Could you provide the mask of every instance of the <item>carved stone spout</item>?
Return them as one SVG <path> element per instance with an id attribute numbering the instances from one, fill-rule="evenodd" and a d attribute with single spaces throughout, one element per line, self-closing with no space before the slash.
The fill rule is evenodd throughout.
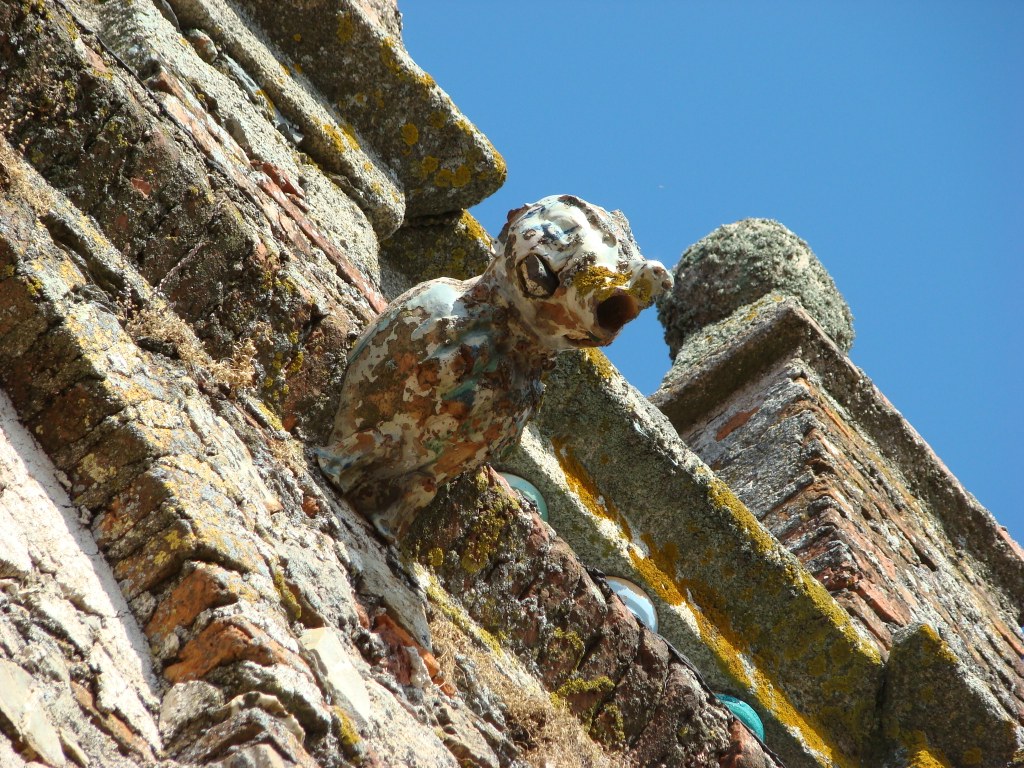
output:
<path id="1" fill-rule="evenodd" d="M 622 213 L 608 211 L 570 195 L 549 197 L 510 212 L 492 261 L 481 276 L 465 281 L 442 278 L 418 285 L 396 299 L 362 335 L 351 353 L 332 435 L 319 456 L 323 470 L 346 498 L 388 538 L 400 538 L 417 512 L 434 497 L 440 485 L 498 455 L 515 443 L 539 404 L 543 388 L 542 377 L 559 351 L 610 344 L 624 325 L 672 287 L 672 277 L 661 263 L 643 259 Z"/>

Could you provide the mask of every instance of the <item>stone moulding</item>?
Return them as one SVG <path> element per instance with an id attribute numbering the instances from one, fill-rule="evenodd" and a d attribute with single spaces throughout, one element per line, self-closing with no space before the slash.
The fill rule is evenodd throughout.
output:
<path id="1" fill-rule="evenodd" d="M 664 416 L 624 380 L 604 356 L 594 350 L 565 359 L 549 378 L 547 395 L 536 425 L 506 464 L 544 491 L 552 524 L 584 559 L 610 575 L 622 576 L 647 587 L 658 608 L 663 633 L 701 668 L 716 689 L 737 694 L 753 705 L 765 721 L 768 741 L 789 765 L 854 765 L 870 750 L 877 726 L 876 698 L 883 678 L 881 657 L 819 583 L 756 520 L 720 479 L 686 448 Z M 574 425 L 586 423 L 603 440 L 592 441 Z"/>
<path id="2" fill-rule="evenodd" d="M 650 398 L 680 432 L 687 432 L 695 423 L 718 410 L 726 398 L 787 355 L 799 350 L 801 358 L 819 372 L 830 393 L 895 463 L 951 538 L 963 541 L 973 557 L 985 565 L 989 577 L 1007 594 L 1024 598 L 1024 551 L 956 479 L 911 425 L 865 375 L 839 349 L 795 299 L 771 296 L 737 311 L 731 318 L 701 333 L 714 335 L 703 343 L 684 345 L 677 363 L 678 376 L 670 371 L 658 392 Z M 1018 624 L 1024 624 L 1024 612 L 1018 616 Z M 1017 604 L 1024 611 L 1024 599 Z"/>
<path id="3" fill-rule="evenodd" d="M 275 0 L 239 0 L 235 5 L 260 25 L 267 36 L 301 67 L 304 75 L 355 127 L 360 135 L 368 137 L 375 149 L 394 172 L 405 196 L 408 217 L 464 210 L 488 196 L 504 182 L 506 171 L 504 161 L 487 138 L 457 110 L 442 89 L 410 59 L 400 42 L 368 15 L 360 3 L 347 0 L 309 3 L 292 0 L 283 4 Z"/>
<path id="4" fill-rule="evenodd" d="M 885 670 L 884 739 L 945 754 L 954 764 L 1001 766 L 1018 758 L 1024 730 L 1024 645 L 1018 632 L 1024 595 L 1020 588 L 1024 554 L 990 514 L 967 493 L 910 425 L 829 338 L 797 300 L 770 295 L 691 335 L 681 346 L 674 365 L 653 399 L 688 443 L 728 481 L 762 521 L 823 583 L 889 660 Z M 946 727 L 953 720 L 973 723 L 959 728 Z M 934 642 L 917 642 L 930 633 Z M 908 635 L 910 625 L 923 629 Z"/>

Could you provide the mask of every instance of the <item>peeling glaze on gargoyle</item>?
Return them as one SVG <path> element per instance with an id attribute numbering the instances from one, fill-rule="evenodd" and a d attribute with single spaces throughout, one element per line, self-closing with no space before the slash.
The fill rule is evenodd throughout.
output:
<path id="1" fill-rule="evenodd" d="M 327 446 L 318 451 L 322 468 L 347 499 L 389 539 L 401 537 L 419 509 L 428 503 L 443 483 L 499 454 L 515 443 L 538 406 L 543 389 L 541 378 L 561 350 L 608 345 L 626 323 L 672 287 L 672 278 L 662 264 L 642 258 L 625 218 L 570 195 L 549 197 L 511 212 L 498 242 L 500 249 L 482 275 L 465 281 L 442 278 L 420 284 L 397 298 L 361 336 L 351 353 L 334 428 Z"/>

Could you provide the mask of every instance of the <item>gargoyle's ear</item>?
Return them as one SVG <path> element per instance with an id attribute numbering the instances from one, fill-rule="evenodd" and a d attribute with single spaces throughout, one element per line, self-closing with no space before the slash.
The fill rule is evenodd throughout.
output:
<path id="1" fill-rule="evenodd" d="M 518 208 L 510 210 L 507 215 L 506 222 L 499 233 L 497 240 L 503 247 L 504 245 L 507 233 L 511 222 L 517 218 L 529 208 L 529 204 L 524 204 Z"/>

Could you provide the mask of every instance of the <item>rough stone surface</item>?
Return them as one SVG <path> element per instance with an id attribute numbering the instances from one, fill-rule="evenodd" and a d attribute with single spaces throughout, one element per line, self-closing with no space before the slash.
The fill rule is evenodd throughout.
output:
<path id="1" fill-rule="evenodd" d="M 943 466 L 924 442 L 796 300 L 769 295 L 685 341 L 654 402 L 669 416 L 682 437 L 740 497 L 774 536 L 791 550 L 832 595 L 888 662 L 886 676 L 885 732 L 907 750 L 924 749 L 946 754 L 954 765 L 1015 760 L 1024 741 L 1024 646 L 1020 632 L 1024 553 Z M 971 720 L 971 727 L 947 728 L 950 719 Z M 931 680 L 933 669 L 944 678 L 942 684 Z M 895 686 L 905 686 L 894 705 Z"/>
<path id="2" fill-rule="evenodd" d="M 548 502 L 550 521 L 585 561 L 643 586 L 657 607 L 661 632 L 692 659 L 718 690 L 738 696 L 753 706 L 765 723 L 768 742 L 789 765 L 854 764 L 868 753 L 879 720 L 875 700 L 881 683 L 882 663 L 879 652 L 814 578 L 756 520 L 729 488 L 684 444 L 665 417 L 623 379 L 605 357 L 594 351 L 565 358 L 550 376 L 544 404 L 533 431 L 505 465 L 538 485 Z"/>
<path id="3" fill-rule="evenodd" d="M 659 302 L 659 318 L 665 327 L 665 337 L 674 358 L 685 339 L 705 326 L 723 319 L 740 307 L 771 293 L 797 298 L 841 349 L 848 352 L 854 338 L 852 313 L 830 276 L 806 243 L 778 222 L 765 219 L 747 219 L 733 224 L 724 225 L 685 251 L 674 271 L 676 281 L 673 293 Z"/>
<path id="4" fill-rule="evenodd" d="M 470 213 L 463 212 L 416 219 L 409 222 L 401 229 L 382 243 L 382 258 L 387 258 L 406 279 L 399 290 L 392 290 L 396 295 L 418 283 L 442 277 L 465 280 L 481 273 L 486 269 L 493 255 L 494 241 Z"/>
<path id="5" fill-rule="evenodd" d="M 729 725 L 734 719 L 728 709 L 712 697 L 698 675 L 678 653 L 636 620 L 600 576 L 592 577 L 562 540 L 524 503 L 492 469 L 484 468 L 449 486 L 417 519 L 402 547 L 431 570 L 441 586 L 460 599 L 469 615 L 533 669 L 549 691 L 579 717 L 593 738 L 613 750 L 626 764 L 647 766 L 662 765 L 717 766 L 720 758 L 736 749 Z M 756 745 L 750 748 L 762 757 L 765 765 L 779 765 Z"/>
<path id="6" fill-rule="evenodd" d="M 34 757 L 51 766 L 64 766 L 65 760 L 58 733 L 47 714 L 45 705 L 32 677 L 18 665 L 0 658 L 0 725 L 9 729 L 16 742 L 23 745 L 26 756 Z"/>
<path id="7" fill-rule="evenodd" d="M 237 4 L 261 25 L 265 32 L 357 131 L 359 135 L 367 138 L 383 161 L 392 169 L 405 194 L 408 216 L 446 213 L 469 207 L 498 189 L 506 174 L 504 161 L 487 139 L 455 108 L 447 94 L 410 59 L 401 42 L 360 3 L 348 0 L 308 3 L 296 0 L 285 3 L 256 0 L 246 0 Z"/>
<path id="8" fill-rule="evenodd" d="M 79 518 L 79 512 L 58 480 L 60 476 L 27 431 L 18 423 L 9 399 L 0 392 L 0 516 L 10 538 L 20 543 L 20 569 L 0 579 L 0 698 L 0 730 L 13 740 L 15 749 L 26 757 L 34 753 L 48 765 L 61 765 L 76 752 L 94 762 L 114 766 L 127 765 L 144 756 L 151 756 L 159 743 L 154 714 L 157 685 L 142 633 L 129 617 L 129 610 L 108 567 Z M 94 720 L 80 716 L 82 702 L 101 705 Z"/>
<path id="9" fill-rule="evenodd" d="M 800 346 L 805 366 L 827 368 L 801 395 L 784 365 L 773 381 L 778 398 L 821 425 L 795 466 L 831 495 L 848 491 L 823 471 L 826 462 L 887 509 L 932 516 L 924 524 L 899 515 L 863 529 L 842 528 L 844 508 L 795 494 L 792 509 L 817 520 L 789 540 L 807 567 L 772 542 L 715 474 L 686 451 L 671 428 L 596 355 L 566 363 L 553 373 L 550 403 L 514 458 L 547 493 L 557 537 L 489 470 L 463 479 L 437 499 L 418 552 L 389 549 L 326 483 L 309 448 L 326 441 L 352 344 L 391 298 L 426 276 L 465 279 L 487 255 L 491 239 L 463 209 L 496 188 L 504 173 L 499 156 L 401 49 L 399 11 L 387 0 L 277 4 L 190 0 L 0 1 L 0 675 L 0 766 L 457 766 L 782 765 L 710 692 L 740 694 L 766 719 L 768 744 L 794 767 L 865 764 L 894 767 L 1022 762 L 1014 710 L 1020 700 L 1022 554 L 864 380 L 848 375 L 792 301 L 773 302 L 787 322 L 705 329 L 708 345 L 683 349 L 674 405 L 730 440 L 756 442 L 759 416 L 729 412 L 719 390 L 757 384 L 769 357 Z M 672 645 L 639 626 L 592 566 L 648 585 Z M 897 463 L 899 472 L 868 472 L 871 447 Z M 917 578 L 916 602 L 897 591 Z M 982 735 L 990 736 L 992 753 L 975 751 Z"/>
<path id="10" fill-rule="evenodd" d="M 308 630 L 300 637 L 300 641 L 307 652 L 315 657 L 321 668 L 321 673 L 330 688 L 335 704 L 344 708 L 349 717 L 361 726 L 367 724 L 371 717 L 369 696 L 361 672 L 352 664 L 352 651 L 347 651 L 340 633 L 332 627 L 321 627 Z"/>
<path id="11" fill-rule="evenodd" d="M 1001 706 L 928 624 L 916 623 L 901 629 L 896 634 L 887 670 L 885 697 L 885 728 L 889 737 L 913 746 L 923 737 L 929 747 L 954 765 L 1004 766 L 1021 760 L 1021 740 L 1017 724 L 1003 712 Z"/>

